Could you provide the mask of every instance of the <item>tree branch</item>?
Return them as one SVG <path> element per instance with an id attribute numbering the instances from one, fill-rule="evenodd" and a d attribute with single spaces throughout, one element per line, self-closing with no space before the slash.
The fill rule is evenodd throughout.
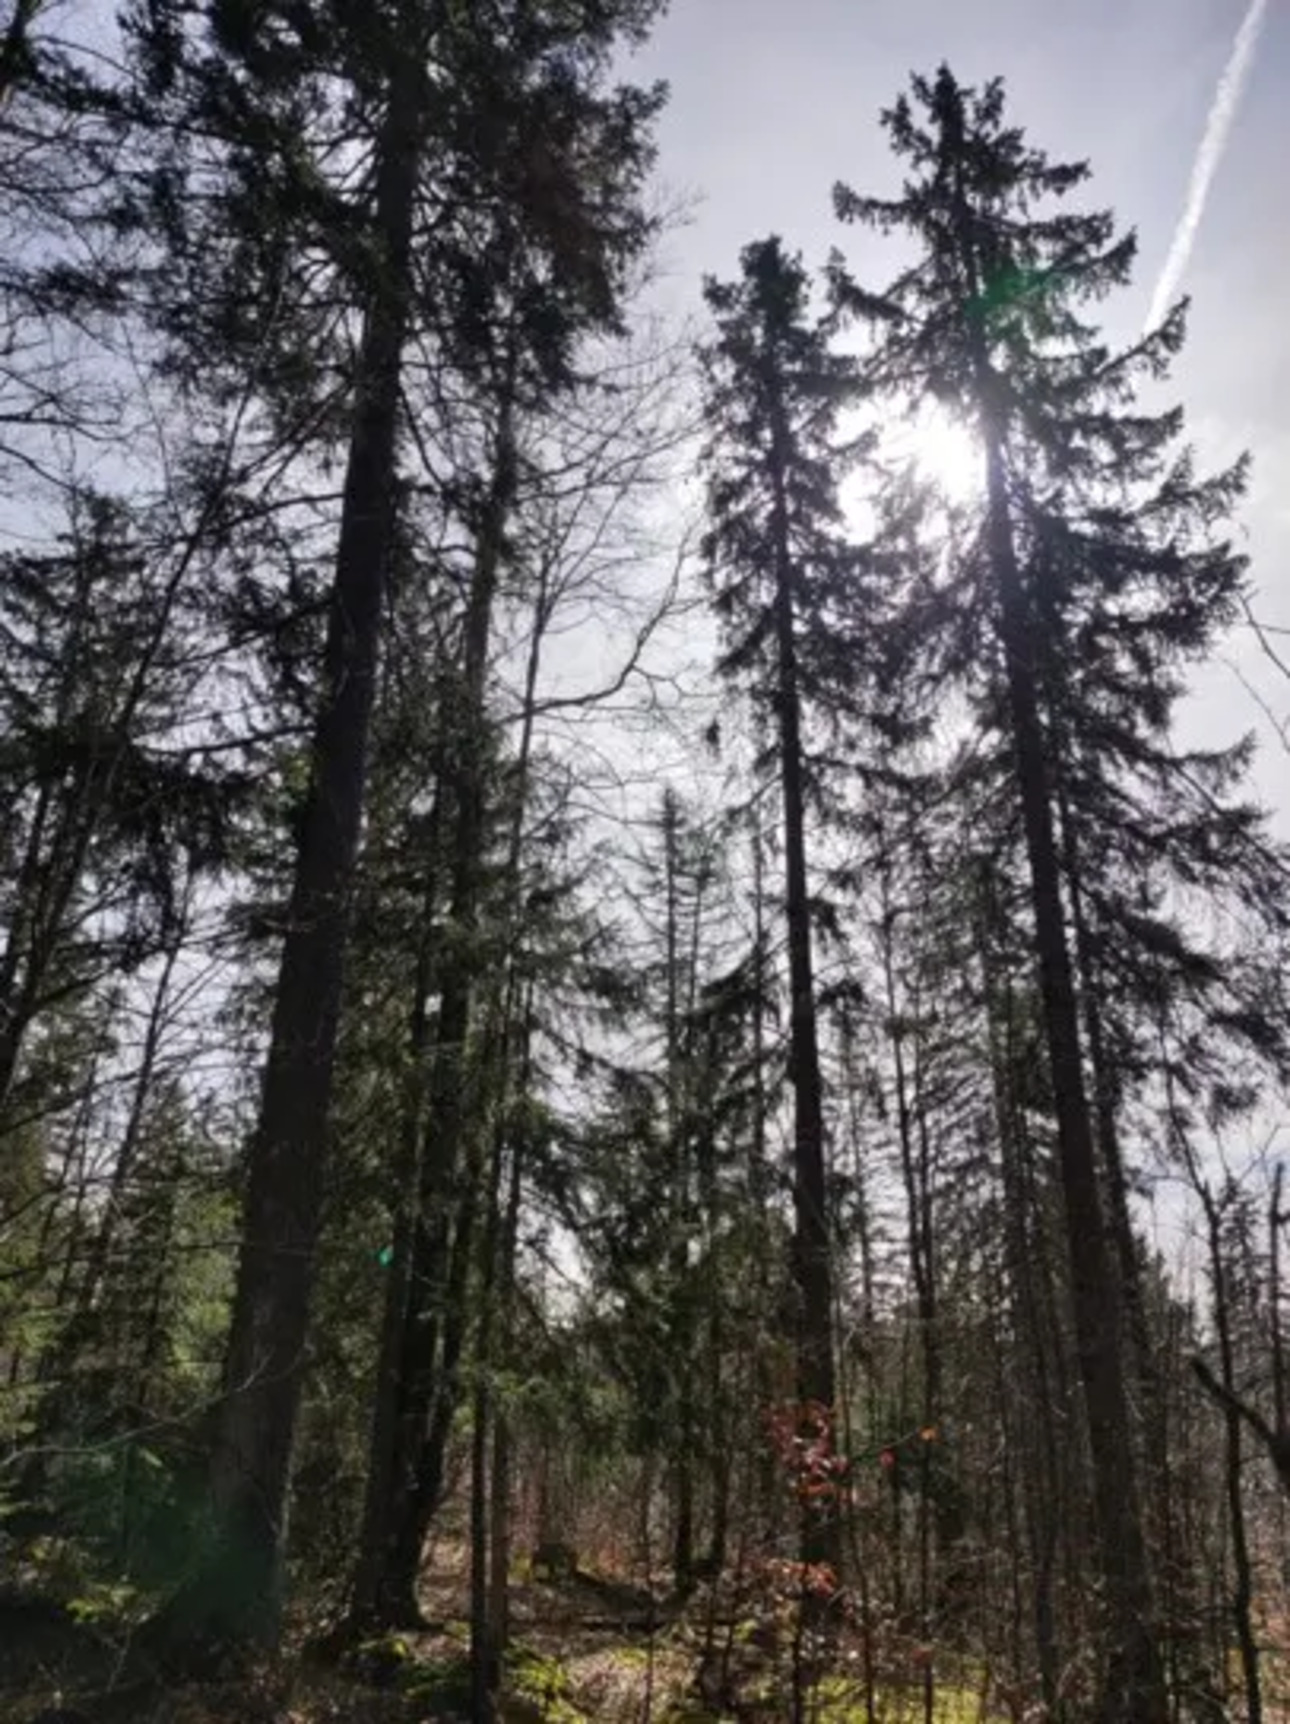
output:
<path id="1" fill-rule="evenodd" d="M 1194 1356 L 1191 1361 L 1193 1371 L 1205 1391 L 1222 1407 L 1242 1419 L 1263 1444 L 1285 1490 L 1290 1493 L 1290 1432 L 1275 1430 L 1258 1411 L 1226 1388 L 1214 1375 L 1202 1359 Z"/>

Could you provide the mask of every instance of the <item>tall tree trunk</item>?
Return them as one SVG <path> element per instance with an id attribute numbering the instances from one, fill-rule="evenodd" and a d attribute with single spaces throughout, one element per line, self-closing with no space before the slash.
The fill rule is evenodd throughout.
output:
<path id="1" fill-rule="evenodd" d="M 393 1238 L 383 1309 L 360 1544 L 350 1602 L 351 1627 L 359 1633 L 379 1617 L 378 1596 L 393 1534 L 389 1517 L 396 1493 L 393 1469 L 397 1464 L 402 1352 L 409 1296 L 415 1215 L 427 1105 L 427 1061 L 430 1048 L 430 1009 L 435 953 L 434 921 L 439 899 L 438 841 L 443 791 L 437 789 L 426 834 L 427 862 L 423 886 L 419 940 L 408 1029 L 408 1075 L 401 1103 L 400 1139 L 391 1194 Z"/>
<path id="2" fill-rule="evenodd" d="M 488 1468 L 491 1400 L 482 1361 L 478 1361 L 473 1394 L 470 1489 L 470 1629 L 469 1656 L 472 1724 L 490 1724 L 496 1714 L 496 1696 L 500 1667 L 494 1648 L 489 1607 L 489 1535 L 490 1525 Z"/>
<path id="3" fill-rule="evenodd" d="M 523 936 L 523 861 L 538 678 L 545 634 L 553 613 L 549 567 L 544 561 L 539 571 L 532 630 L 525 673 L 523 715 L 515 765 L 515 788 L 505 876 L 505 971 L 495 988 L 493 1014 L 500 1018 L 503 1097 L 509 1072 L 512 1026 L 519 1022 L 517 1098 L 522 1108 L 528 1100 L 532 1076 L 533 1009 L 531 981 L 521 981 L 517 965 Z M 493 1410 L 488 1587 L 493 1656 L 500 1664 L 508 1649 L 510 1634 L 510 1576 L 513 1449 L 510 1413 L 504 1397 L 498 1398 Z M 509 1173 L 497 1268 L 497 1355 L 503 1366 L 509 1364 L 514 1337 L 519 1231 L 525 1164 L 526 1125 L 523 1120 L 511 1133 Z"/>
<path id="4" fill-rule="evenodd" d="M 504 1401 L 499 1401 L 494 1410 L 490 1547 L 490 1614 L 495 1654 L 499 1660 L 505 1656 L 509 1641 L 509 1579 L 511 1540 L 512 1441 L 509 1413 Z M 498 1354 L 504 1365 L 509 1359 L 513 1339 L 519 1221 L 523 1187 L 522 1129 L 513 1139 L 498 1272 Z M 531 1007 L 526 1006 L 521 1055 L 521 1097 L 527 1096 L 531 1037 Z"/>
<path id="5" fill-rule="evenodd" d="M 494 997 L 489 1039 L 494 1043 L 497 1096 L 478 1292 L 479 1319 L 475 1352 L 474 1425 L 472 1435 L 471 1551 L 471 1661 L 473 1718 L 487 1720 L 494 1716 L 508 1629 L 510 1450 L 504 1409 L 494 1391 L 496 1369 L 506 1362 L 513 1315 L 515 1258 L 522 1180 L 522 1140 L 525 1127 L 512 1108 L 512 1099 L 526 1100 L 531 1080 L 532 1007 L 526 997 L 522 1010 L 517 1081 L 513 1097 L 511 1055 L 520 996 L 519 979 L 511 963 L 500 999 Z M 519 824 L 513 828 L 512 864 L 518 869 Z"/>
<path id="6" fill-rule="evenodd" d="M 418 169 L 420 71 L 411 48 L 393 72 L 377 156 L 375 219 L 382 255 L 360 343 L 354 423 L 344 485 L 336 568 L 330 599 L 320 707 L 311 744 L 311 782 L 296 859 L 257 1127 L 252 1142 L 233 1313 L 208 1475 L 215 1535 L 197 1573 L 163 1618 L 162 1633 L 183 1647 L 212 1636 L 235 1642 L 274 1642 L 279 1629 L 286 1501 L 322 1210 L 328 1126 L 349 917 L 364 799 L 369 732 L 396 504 L 395 465 L 402 359 L 407 329 L 412 228 Z"/>
<path id="7" fill-rule="evenodd" d="M 669 1372 L 673 1386 L 672 1451 L 673 1510 L 672 1565 L 676 1592 L 683 1597 L 692 1589 L 694 1560 L 693 1369 L 689 1292 L 689 1131 L 686 1076 L 682 1068 L 681 1001 L 682 971 L 679 900 L 680 805 L 670 791 L 665 792 L 661 817 L 664 859 L 666 1001 L 665 1008 L 666 1122 L 672 1216 L 668 1264 L 671 1308 L 669 1314 Z"/>
<path id="8" fill-rule="evenodd" d="M 1288 1218 L 1281 1206 L 1284 1177 L 1284 1162 L 1278 1162 L 1275 1170 L 1268 1212 L 1268 1296 L 1274 1418 L 1274 1428 L 1281 1433 L 1290 1432 L 1290 1410 L 1287 1405 L 1286 1363 L 1283 1337 L 1280 1256 L 1281 1230 Z"/>
<path id="9" fill-rule="evenodd" d="M 987 404 L 984 417 L 988 472 L 989 545 L 1005 653 L 1011 727 L 1028 860 L 1042 1003 L 1058 1138 L 1076 1338 L 1091 1445 L 1104 1597 L 1107 1656 L 1100 1679 L 1100 1724 L 1166 1724 L 1168 1709 L 1154 1624 L 1150 1573 L 1133 1461 L 1133 1434 L 1123 1362 L 1119 1280 L 1107 1241 L 1083 1070 L 1077 1004 L 1065 926 L 1044 738 L 1036 692 L 1034 632 L 1013 542 L 1001 439 Z M 989 403 L 992 381 L 982 374 L 982 395 Z"/>
<path id="10" fill-rule="evenodd" d="M 1235 1359 L 1232 1332 L 1227 1269 L 1223 1250 L 1221 1209 L 1205 1181 L 1193 1167 L 1193 1183 L 1206 1215 L 1215 1329 L 1218 1343 L 1221 1383 L 1227 1397 L 1222 1402 L 1225 1439 L 1224 1480 L 1232 1553 L 1233 1587 L 1230 1609 L 1241 1663 L 1247 1724 L 1262 1724 L 1263 1712 L 1259 1653 L 1252 1615 L 1254 1580 L 1242 1486 L 1243 1458 L 1242 1416 L 1236 1402 Z"/>
<path id="11" fill-rule="evenodd" d="M 822 1086 L 812 952 L 811 912 L 805 837 L 805 774 L 793 591 L 794 571 L 789 536 L 789 506 L 786 488 L 786 427 L 776 413 L 772 459 L 774 594 L 780 780 L 783 808 L 787 937 L 790 979 L 790 1061 L 794 1100 L 793 1168 L 794 1242 L 793 1262 L 798 1296 L 798 1400 L 835 1412 L 836 1390 L 832 1337 L 833 1285 L 827 1200 Z M 835 1511 L 807 1504 L 803 1513 L 802 1552 L 805 1563 L 840 1566 L 840 1523 Z"/>
<path id="12" fill-rule="evenodd" d="M 957 162 L 953 207 L 957 242 L 967 292 L 973 383 L 986 466 L 986 545 L 1004 657 L 1009 723 L 1028 865 L 1042 1006 L 1057 1130 L 1076 1339 L 1090 1439 L 1102 1582 L 1106 1654 L 1099 1680 L 1098 1724 L 1166 1724 L 1169 1709 L 1155 1625 L 1152 1582 L 1133 1457 L 1133 1432 L 1123 1359 L 1121 1296 L 1103 1214 L 1094 1137 L 1084 1079 L 1078 1006 L 1063 906 L 1049 755 L 1039 703 L 1040 645 L 1038 619 L 1019 566 L 1010 504 L 1000 380 L 991 366 L 983 322 L 985 300 L 976 237 L 962 182 L 962 136 L 950 140 L 950 159 Z"/>
<path id="13" fill-rule="evenodd" d="M 751 848 L 754 931 L 754 985 L 751 1006 L 752 1074 L 752 1114 L 749 1141 L 748 1188 L 759 1238 L 765 1247 L 757 1253 L 759 1305 L 765 1330 L 756 1348 L 755 1373 L 757 1407 L 763 1417 L 769 1413 L 776 1397 L 769 1355 L 771 1345 L 781 1337 L 777 1320 L 771 1333 L 772 1309 L 778 1317 L 772 1254 L 769 1247 L 773 1192 L 767 1145 L 768 1089 L 766 1081 L 768 984 L 765 867 L 760 801 L 753 806 L 754 827 Z M 759 1523 L 767 1540 L 777 1536 L 782 1497 L 779 1465 L 770 1441 L 764 1437 L 758 1450 L 760 1463 L 756 1471 Z"/>
<path id="14" fill-rule="evenodd" d="M 400 1393 L 394 1456 L 386 1469 L 391 1492 L 383 1520 L 396 1531 L 377 1590 L 378 1613 L 389 1622 L 416 1621 L 415 1578 L 425 1531 L 438 1502 L 446 1442 L 458 1391 L 457 1368 L 466 1322 L 465 1304 L 475 1211 L 477 1167 L 463 1165 L 463 1146 L 471 1126 L 472 1098 L 467 1092 L 469 1042 L 477 969 L 474 941 L 481 892 L 486 810 L 484 725 L 487 660 L 493 611 L 517 480 L 512 371 L 504 385 L 489 491 L 482 508 L 464 634 L 460 708 L 449 775 L 454 821 L 448 915 L 451 930 L 442 983 L 398 1373 Z M 445 1274 L 445 1259 L 454 1191 L 458 1196 L 454 1241 Z"/>
<path id="15" fill-rule="evenodd" d="M 500 1001 L 494 996 L 486 1038 L 493 1056 L 488 1062 L 495 1082 L 494 1124 L 486 1173 L 487 1191 L 477 1294 L 478 1320 L 475 1340 L 471 1480 L 470 1653 L 473 1718 L 487 1722 L 495 1716 L 507 1614 L 508 1474 L 490 1471 L 490 1459 L 509 1461 L 494 1386 L 501 1348 L 509 1327 L 515 1235 L 518 1220 L 520 1148 L 512 1107 L 510 1056 L 518 991 L 512 966 Z M 528 1094 L 530 1031 L 526 1009 L 519 1095 Z"/>
<path id="16" fill-rule="evenodd" d="M 1022 1163 L 1030 1158 L 1024 1116 L 1015 1095 L 1019 1057 L 1013 1034 L 1014 1006 L 1010 990 L 993 955 L 988 915 L 982 917 L 977 937 L 984 982 L 993 1099 L 1002 1171 L 1006 1276 L 1027 1391 L 1027 1440 L 1022 1451 L 1022 1490 L 1033 1579 L 1031 1602 L 1036 1652 L 1043 1703 L 1056 1716 L 1060 1660 L 1055 1624 L 1054 1579 L 1062 1498 L 1053 1419 L 1054 1398 L 1043 1338 L 1043 1314 L 1054 1304 L 1048 1287 L 1042 1297 L 1035 1284 L 1037 1274 L 1049 1279 L 1037 1228 L 1029 1225 L 1034 1209 Z"/>
<path id="17" fill-rule="evenodd" d="M 492 1381 L 498 1263 L 504 1222 L 500 1201 L 505 1150 L 504 1121 L 500 1120 L 491 1147 L 485 1220 L 481 1244 L 478 1296 L 479 1317 L 475 1344 L 470 1511 L 470 1652 L 472 1719 L 481 1724 L 492 1724 L 500 1675 L 500 1662 L 491 1609 L 489 1554 L 491 1525 L 489 1465 L 493 1407 Z"/>
<path id="18" fill-rule="evenodd" d="M 474 1257 L 481 1159 L 475 1148 L 462 1169 L 454 1223 L 445 1201 L 431 1248 L 435 1284 L 420 1291 L 425 1312 L 420 1333 L 408 1340 L 415 1309 L 410 1302 L 405 1330 L 402 1375 L 401 1464 L 394 1477 L 393 1535 L 388 1545 L 377 1594 L 379 1621 L 393 1627 L 419 1624 L 418 1581 L 422 1553 L 431 1520 L 443 1499 L 448 1475 L 448 1445 L 461 1394 L 461 1365 L 470 1322 L 469 1300 L 470 1268 Z M 406 1367 L 410 1354 L 416 1362 L 427 1359 L 426 1379 L 415 1382 L 416 1396 L 410 1394 Z"/>
<path id="19" fill-rule="evenodd" d="M 1114 1244 L 1134 1368 L 1140 1380 L 1142 1405 L 1148 1409 L 1155 1400 L 1150 1339 L 1128 1198 L 1128 1180 L 1120 1142 L 1118 1086 L 1106 1042 L 1100 991 L 1101 977 L 1091 931 L 1088 926 L 1078 837 L 1067 799 L 1059 785 L 1057 798 L 1061 825 L 1063 864 L 1067 876 L 1075 951 L 1093 1091 L 1093 1109 L 1105 1180 L 1109 1230 Z"/>
<path id="20" fill-rule="evenodd" d="M 721 1238 L 721 1209 L 717 1162 L 717 1130 L 712 1120 L 704 1118 L 696 1135 L 697 1182 L 704 1220 L 704 1265 L 703 1288 L 706 1320 L 704 1342 L 706 1370 L 706 1451 L 711 1507 L 707 1561 L 708 1571 L 714 1579 L 724 1570 L 727 1554 L 729 1523 L 732 1433 L 725 1371 L 728 1349 Z M 715 1070 L 718 1056 L 711 1046 L 708 1057 L 709 1069 Z M 709 1044 L 715 1039 L 709 1031 Z"/>

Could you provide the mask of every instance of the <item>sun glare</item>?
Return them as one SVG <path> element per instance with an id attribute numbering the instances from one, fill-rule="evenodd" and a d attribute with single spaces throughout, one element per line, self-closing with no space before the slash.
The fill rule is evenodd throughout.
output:
<path id="1" fill-rule="evenodd" d="M 984 489 L 984 472 L 981 446 L 974 434 L 937 407 L 925 407 L 893 438 L 893 452 L 912 460 L 924 477 L 937 485 L 951 503 L 967 504 Z"/>
<path id="2" fill-rule="evenodd" d="M 963 505 L 980 496 L 986 487 L 982 446 L 974 433 L 939 406 L 924 404 L 916 410 L 898 415 L 883 427 L 879 448 L 880 458 L 891 464 L 911 464 L 923 479 L 935 484 L 950 504 Z"/>
<path id="3" fill-rule="evenodd" d="M 927 406 L 898 418 L 883 428 L 877 458 L 891 469 L 907 464 L 913 467 L 922 479 L 935 485 L 947 503 L 961 508 L 984 496 L 985 472 L 982 446 L 974 434 L 939 407 Z M 858 538 L 869 538 L 878 528 L 878 517 L 875 506 L 874 469 L 861 466 L 844 474 L 840 487 L 840 501 L 850 529 Z"/>

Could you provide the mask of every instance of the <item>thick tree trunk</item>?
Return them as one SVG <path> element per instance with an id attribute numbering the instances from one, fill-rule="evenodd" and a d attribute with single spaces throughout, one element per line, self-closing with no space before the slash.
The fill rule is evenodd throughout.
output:
<path id="1" fill-rule="evenodd" d="M 417 174 L 418 69 L 408 59 L 395 73 L 377 159 L 376 227 L 382 239 L 381 277 L 375 285 L 360 345 L 354 424 L 345 479 L 336 568 L 330 600 L 320 707 L 311 746 L 311 782 L 297 855 L 257 1128 L 252 1142 L 233 1313 L 208 1479 L 214 1536 L 196 1575 L 159 1626 L 183 1648 L 205 1640 L 273 1642 L 279 1626 L 286 1501 L 322 1210 L 326 1145 L 349 913 L 364 802 L 367 752 L 396 499 L 395 472 L 401 365 L 407 325 L 412 226 Z"/>

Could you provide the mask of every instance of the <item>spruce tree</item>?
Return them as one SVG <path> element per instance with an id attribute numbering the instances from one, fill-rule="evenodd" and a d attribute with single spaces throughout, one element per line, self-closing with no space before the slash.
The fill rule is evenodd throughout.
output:
<path id="1" fill-rule="evenodd" d="M 1053 164 L 1005 122 L 1002 84 L 965 90 L 944 66 L 933 80 L 919 78 L 883 118 L 893 148 L 910 174 L 899 199 L 874 199 L 838 186 L 834 199 L 841 218 L 912 237 L 917 254 L 883 296 L 860 291 L 839 262 L 833 273 L 839 303 L 876 326 L 871 375 L 893 398 L 935 400 L 974 432 L 982 452 L 979 530 L 952 564 L 967 580 L 949 617 L 970 604 L 983 649 L 960 676 L 980 725 L 1003 746 L 996 758 L 1022 840 L 1059 1154 L 1075 1332 L 1090 1437 L 1102 1577 L 1105 1648 L 1097 1705 L 1102 1720 L 1155 1720 L 1167 1715 L 1124 1347 L 1126 1282 L 1107 1193 L 1122 1195 L 1099 1014 L 1126 996 L 1093 971 L 1093 917 L 1100 964 L 1147 970 L 1179 1000 L 1210 992 L 1208 1022 L 1281 1064 L 1274 1017 L 1225 1009 L 1234 969 L 1192 957 L 1193 932 L 1162 907 L 1177 887 L 1230 893 L 1274 928 L 1284 925 L 1282 869 L 1262 839 L 1257 810 L 1228 799 L 1249 751 L 1184 755 L 1169 733 L 1184 664 L 1205 655 L 1239 603 L 1245 565 L 1217 530 L 1242 494 L 1244 464 L 1204 480 L 1179 442 L 1181 413 L 1144 414 L 1135 401 L 1142 383 L 1162 378 L 1183 337 L 1184 307 L 1124 353 L 1109 349 L 1084 311 L 1128 279 L 1135 248 L 1106 212 L 1082 213 L 1061 206 L 1088 171 L 1082 164 Z M 1145 986 L 1135 1000 L 1138 1030 L 1145 1028 Z"/>
<path id="2" fill-rule="evenodd" d="M 433 404 L 446 404 L 438 435 L 451 440 L 451 376 L 486 388 L 503 370 L 528 400 L 569 384 L 574 344 L 584 330 L 614 328 L 622 283 L 651 229 L 638 200 L 659 93 L 607 84 L 610 54 L 622 37 L 640 36 L 656 8 L 652 0 L 621 0 L 617 5 L 448 7 L 411 0 L 376 6 L 154 2 L 134 14 L 141 112 L 151 101 L 173 140 L 154 177 L 151 211 L 174 281 L 158 283 L 157 316 L 186 386 L 258 410 L 267 447 L 344 463 L 307 777 L 258 1121 L 251 1146 L 237 1290 L 210 1465 L 210 1547 L 163 1624 L 182 1643 L 274 1638 L 279 1617 L 285 1503 L 320 1223 L 330 1099 L 389 570 L 403 492 L 403 445 L 434 447 Z M 462 507 L 493 560 L 503 553 L 504 514 L 468 484 Z M 439 368 L 427 381 L 408 364 L 414 340 Z M 431 462 L 441 525 L 454 503 Z M 416 396 L 431 425 L 410 425 L 404 403 Z"/>
<path id="3" fill-rule="evenodd" d="M 834 1415 L 833 1276 L 826 1176 L 827 1154 L 812 921 L 817 901 L 810 874 L 810 822 L 825 788 L 818 766 L 821 719 L 834 724 L 856 677 L 854 662 L 838 674 L 857 633 L 847 616 L 857 597 L 862 560 L 844 538 L 837 485 L 845 464 L 838 423 L 858 397 L 856 362 L 831 348 L 829 320 L 812 314 L 808 277 L 802 265 L 774 237 L 745 248 L 740 280 L 726 285 L 709 280 L 704 292 L 718 328 L 705 353 L 709 529 L 703 546 L 726 647 L 719 669 L 749 696 L 766 766 L 782 798 L 784 881 L 790 1000 L 790 1069 L 794 1100 L 793 1154 L 794 1274 L 797 1291 L 798 1400 Z M 837 1518 L 808 1508 L 803 1527 L 803 1561 L 838 1563 Z"/>
<path id="4" fill-rule="evenodd" d="M 84 492 L 71 497 L 71 517 L 63 542 L 45 551 L 0 552 L 0 822 L 0 1135 L 6 1128 L 6 1109 L 33 1116 L 49 1102 L 24 1083 L 24 1058 L 31 1034 L 46 1014 L 86 1000 L 122 972 L 132 974 L 171 944 L 186 872 L 211 873 L 227 862 L 233 811 L 245 790 L 239 774 L 221 769 L 168 741 L 200 683 L 187 652 L 193 618 L 173 586 L 172 565 L 154 516 L 104 496 Z"/>

